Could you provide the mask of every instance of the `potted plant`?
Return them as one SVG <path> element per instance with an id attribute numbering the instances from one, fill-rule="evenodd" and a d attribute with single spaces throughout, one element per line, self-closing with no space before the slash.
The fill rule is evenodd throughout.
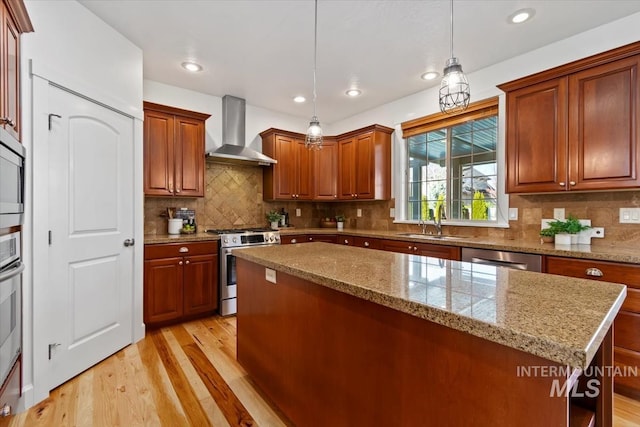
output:
<path id="1" fill-rule="evenodd" d="M 553 221 L 548 225 L 552 228 L 556 230 L 555 240 L 557 244 L 576 244 L 578 240 L 578 233 L 591 228 L 590 226 L 582 224 L 575 216 L 569 215 L 566 220 L 563 221 L 559 220 Z"/>
<path id="2" fill-rule="evenodd" d="M 342 231 L 344 228 L 344 222 L 346 219 L 344 215 L 343 214 L 339 214 L 335 216 L 335 219 L 337 223 L 337 229 L 338 231 Z"/>
<path id="3" fill-rule="evenodd" d="M 281 217 L 281 213 L 280 213 L 275 210 L 271 210 L 273 211 L 270 211 L 265 214 L 266 218 L 270 223 L 271 228 L 275 230 L 279 228 L 278 227 Z"/>
<path id="4" fill-rule="evenodd" d="M 553 243 L 556 232 L 553 228 L 549 227 L 542 229 L 539 233 L 541 239 L 541 243 Z"/>

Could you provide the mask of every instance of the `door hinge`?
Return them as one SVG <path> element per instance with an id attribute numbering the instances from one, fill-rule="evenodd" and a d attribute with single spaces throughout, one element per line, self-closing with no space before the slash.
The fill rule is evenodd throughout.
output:
<path id="1" fill-rule="evenodd" d="M 48 232 L 48 244 L 51 245 L 52 243 L 52 232 L 50 229 Z"/>
<path id="2" fill-rule="evenodd" d="M 48 345 L 48 359 L 51 360 L 53 351 L 59 346 L 62 345 L 59 343 L 52 343 Z"/>
<path id="3" fill-rule="evenodd" d="M 52 117 L 62 118 L 62 116 L 57 114 L 50 113 L 48 116 L 48 130 L 50 131 L 52 128 Z"/>

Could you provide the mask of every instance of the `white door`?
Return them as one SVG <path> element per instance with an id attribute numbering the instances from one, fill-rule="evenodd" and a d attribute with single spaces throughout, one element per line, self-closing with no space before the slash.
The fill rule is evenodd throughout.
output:
<path id="1" fill-rule="evenodd" d="M 49 158 L 49 286 L 48 293 L 53 315 L 50 321 L 50 389 L 68 380 L 132 342 L 133 266 L 133 247 L 123 245 L 125 240 L 133 237 L 134 226 L 133 193 L 133 119 L 53 86 L 49 86 L 49 112 L 62 117 L 51 116 L 48 146 Z"/>

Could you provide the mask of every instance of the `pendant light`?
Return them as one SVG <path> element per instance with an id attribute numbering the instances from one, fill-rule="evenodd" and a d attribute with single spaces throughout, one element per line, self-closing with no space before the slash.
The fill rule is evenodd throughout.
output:
<path id="1" fill-rule="evenodd" d="M 315 0 L 314 27 L 314 57 L 313 80 L 313 113 L 305 139 L 305 146 L 310 149 L 315 149 L 317 150 L 322 148 L 323 136 L 323 132 L 316 114 L 316 79 L 317 57 L 317 12 L 318 0 Z"/>
<path id="2" fill-rule="evenodd" d="M 470 98 L 470 90 L 467 78 L 463 72 L 458 58 L 454 57 L 453 50 L 453 0 L 450 0 L 450 57 L 447 61 L 443 73 L 443 77 L 439 92 L 439 103 L 441 112 L 449 114 L 460 112 L 466 110 L 469 104 Z"/>

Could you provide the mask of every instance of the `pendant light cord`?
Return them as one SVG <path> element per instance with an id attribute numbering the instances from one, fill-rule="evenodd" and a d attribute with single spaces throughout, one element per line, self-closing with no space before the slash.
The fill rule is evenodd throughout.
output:
<path id="1" fill-rule="evenodd" d="M 317 14 L 318 0 L 315 0 L 314 24 L 314 58 L 313 81 L 313 116 L 316 117 L 316 79 L 317 57 Z"/>
<path id="2" fill-rule="evenodd" d="M 453 49 L 453 0 L 451 0 L 450 3 L 450 58 L 454 58 Z"/>

